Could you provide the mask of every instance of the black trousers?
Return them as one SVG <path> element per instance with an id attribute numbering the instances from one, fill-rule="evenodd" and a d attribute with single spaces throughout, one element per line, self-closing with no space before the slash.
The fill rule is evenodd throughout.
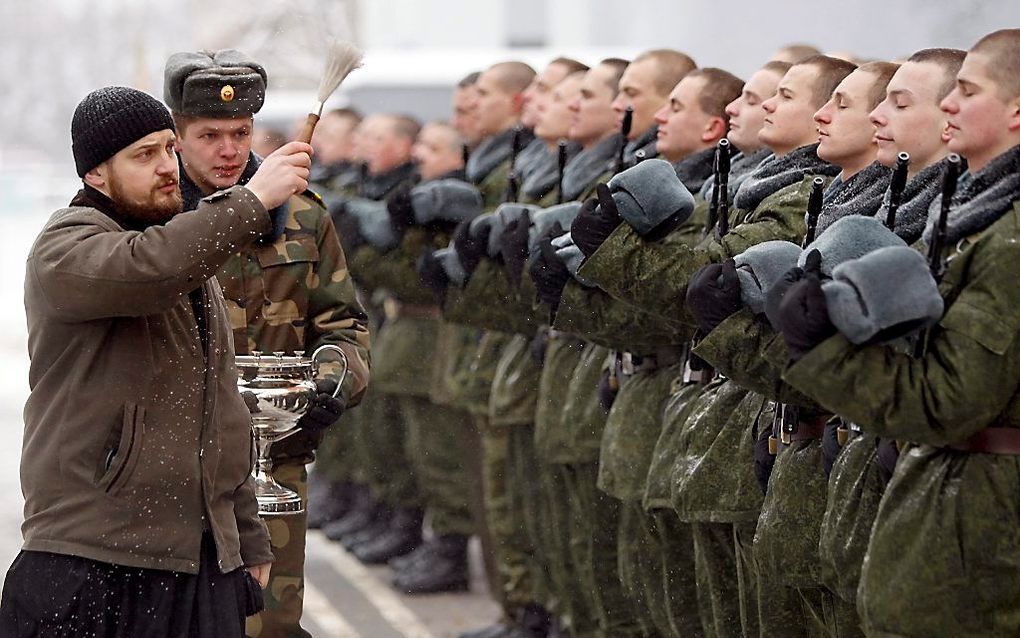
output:
<path id="1" fill-rule="evenodd" d="M 242 568 L 223 575 L 218 568 L 214 543 L 207 533 L 203 538 L 199 573 L 195 575 L 161 570 L 132 568 L 66 555 L 22 550 L 7 573 L 0 602 L 0 637 L 9 638 L 243 638 L 246 605 L 249 595 L 247 572 Z"/>

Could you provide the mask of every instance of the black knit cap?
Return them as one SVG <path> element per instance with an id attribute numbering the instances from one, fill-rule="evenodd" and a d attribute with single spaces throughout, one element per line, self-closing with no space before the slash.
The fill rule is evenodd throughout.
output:
<path id="1" fill-rule="evenodd" d="M 151 133 L 167 129 L 175 131 L 174 123 L 169 111 L 158 100 L 144 92 L 129 87 L 113 86 L 93 91 L 79 103 L 72 118 L 71 127 L 72 150 L 78 174 L 81 178 L 90 170 L 108 159 L 124 148 Z"/>

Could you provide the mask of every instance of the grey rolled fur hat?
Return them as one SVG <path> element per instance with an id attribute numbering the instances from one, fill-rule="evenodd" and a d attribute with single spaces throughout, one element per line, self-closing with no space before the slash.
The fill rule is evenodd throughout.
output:
<path id="1" fill-rule="evenodd" d="M 864 344 L 883 330 L 898 336 L 934 324 L 942 317 L 944 303 L 926 260 L 920 253 L 906 246 L 889 246 L 871 252 L 857 259 L 847 261 L 835 267 L 832 280 L 824 282 L 822 286 L 830 319 L 840 333 L 854 344 Z"/>
<path id="2" fill-rule="evenodd" d="M 640 236 L 650 232 L 667 219 L 677 213 L 681 213 L 683 222 L 693 212 L 695 205 L 694 198 L 678 177 L 672 164 L 662 159 L 648 159 L 614 176 L 607 184 L 620 215 Z"/>
<path id="3" fill-rule="evenodd" d="M 467 273 L 462 264 L 456 251 L 452 246 L 449 246 L 435 251 L 434 255 L 441 264 L 452 283 L 458 286 L 463 286 L 467 278 Z"/>
<path id="4" fill-rule="evenodd" d="M 489 236 L 487 248 L 487 254 L 491 257 L 496 257 L 499 253 L 503 233 L 508 225 L 514 220 L 524 217 L 530 218 L 531 213 L 540 209 L 540 207 L 532 205 L 517 203 L 503 203 L 494 211 L 493 215 L 492 230 Z"/>
<path id="5" fill-rule="evenodd" d="M 435 221 L 461 222 L 474 218 L 482 212 L 483 200 L 477 188 L 461 180 L 453 179 L 442 179 L 429 181 L 414 187 L 410 192 L 416 223 L 425 224 Z"/>
<path id="6" fill-rule="evenodd" d="M 371 245 L 381 250 L 388 250 L 394 248 L 399 243 L 399 239 L 394 232 L 388 216 L 385 202 L 361 198 L 353 198 L 345 204 L 347 213 L 357 219 L 360 232 Z"/>
<path id="7" fill-rule="evenodd" d="M 569 272 L 574 279 L 583 285 L 590 288 L 595 286 L 588 281 L 578 275 L 578 271 L 585 258 L 584 254 L 579 247 L 574 244 L 571 234 L 568 232 L 550 242 L 556 250 L 556 257 L 565 264 Z"/>
<path id="8" fill-rule="evenodd" d="M 173 113 L 188 116 L 219 118 L 233 118 L 256 114 L 263 106 L 268 79 L 265 69 L 257 62 L 243 53 L 232 49 L 216 51 L 180 52 L 170 56 L 164 68 L 164 101 Z"/>
<path id="9" fill-rule="evenodd" d="M 540 209 L 533 212 L 531 216 L 533 224 L 529 232 L 529 251 L 533 252 L 537 249 L 538 239 L 557 222 L 565 229 L 569 229 L 573 220 L 579 212 L 582 206 L 581 202 L 574 201 L 558 205 Z"/>
<path id="10" fill-rule="evenodd" d="M 802 249 L 791 241 L 773 240 L 754 245 L 735 257 L 736 270 L 740 284 L 742 302 L 756 314 L 764 313 L 766 295 L 771 287 L 796 265 Z"/>
<path id="11" fill-rule="evenodd" d="M 876 218 L 857 215 L 851 215 L 839 219 L 830 226 L 809 245 L 805 248 L 796 265 L 803 267 L 808 253 L 815 248 L 821 253 L 821 273 L 827 277 L 831 277 L 835 267 L 844 262 L 858 258 L 880 248 L 891 246 L 906 246 L 905 242 Z"/>

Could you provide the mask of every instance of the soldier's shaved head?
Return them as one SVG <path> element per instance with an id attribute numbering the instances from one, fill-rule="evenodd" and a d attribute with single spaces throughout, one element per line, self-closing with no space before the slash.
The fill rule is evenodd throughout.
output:
<path id="1" fill-rule="evenodd" d="M 649 60 L 655 61 L 657 68 L 655 86 L 658 93 L 665 98 L 679 82 L 686 75 L 698 67 L 695 61 L 687 54 L 671 49 L 655 49 L 643 53 L 634 59 L 633 63 Z"/>
<path id="2" fill-rule="evenodd" d="M 743 80 L 725 70 L 713 67 L 693 70 L 687 77 L 692 78 L 704 78 L 705 82 L 698 99 L 699 106 L 704 113 L 722 118 L 725 122 L 730 118 L 725 112 L 726 106 L 740 95 L 744 84 Z"/>
<path id="3" fill-rule="evenodd" d="M 599 66 L 603 66 L 612 70 L 612 74 L 607 77 L 607 84 L 615 96 L 619 88 L 619 81 L 630 62 L 620 58 L 607 58 L 599 61 Z"/>
<path id="4" fill-rule="evenodd" d="M 819 108 L 827 102 L 838 84 L 858 67 L 853 63 L 840 59 L 822 55 L 812 56 L 792 66 L 811 66 L 815 67 L 816 75 L 813 90 L 813 100 L 816 108 Z"/>
<path id="5" fill-rule="evenodd" d="M 940 101 L 948 95 L 955 85 L 956 76 L 966 55 L 965 51 L 957 49 L 941 48 L 930 48 L 918 51 L 909 57 L 907 62 L 918 63 L 927 63 L 939 66 L 943 71 L 943 81 L 939 89 L 936 93 L 936 100 Z"/>
<path id="6" fill-rule="evenodd" d="M 880 102 L 885 98 L 886 90 L 890 80 L 898 69 L 900 65 L 895 63 L 882 61 L 867 62 L 859 67 L 858 70 L 869 73 L 874 76 L 874 83 L 871 88 L 869 95 L 869 104 L 867 108 L 870 111 L 877 107 Z"/>
<path id="7" fill-rule="evenodd" d="M 984 36 L 969 50 L 974 53 L 980 53 L 988 57 L 988 73 L 992 80 L 999 86 L 1000 99 L 1009 100 L 1020 96 L 1020 29 L 1003 29 Z"/>
<path id="8" fill-rule="evenodd" d="M 410 116 L 398 114 L 384 116 L 391 127 L 395 135 L 413 141 L 418 137 L 422 126 L 418 120 Z"/>
<path id="9" fill-rule="evenodd" d="M 549 64 L 552 65 L 557 65 L 565 67 L 568 76 L 581 71 L 586 71 L 590 68 L 585 64 L 575 59 L 561 56 L 553 59 Z"/>
<path id="10" fill-rule="evenodd" d="M 774 53 L 770 61 L 784 62 L 792 65 L 803 61 L 813 56 L 821 54 L 820 50 L 812 45 L 801 43 L 793 43 L 782 47 Z"/>
<path id="11" fill-rule="evenodd" d="M 535 70 L 528 64 L 518 61 L 508 61 L 492 65 L 488 70 L 495 81 L 506 93 L 513 95 L 523 92 L 532 81 L 536 74 Z"/>

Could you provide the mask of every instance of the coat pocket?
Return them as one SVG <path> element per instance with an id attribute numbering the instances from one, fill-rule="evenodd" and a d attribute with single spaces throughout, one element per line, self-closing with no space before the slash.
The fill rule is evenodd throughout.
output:
<path id="1" fill-rule="evenodd" d="M 141 452 L 144 434 L 144 407 L 129 402 L 124 405 L 124 413 L 118 436 L 116 428 L 111 432 L 108 445 L 104 447 L 103 460 L 103 472 L 97 486 L 111 496 L 116 496 L 130 479 L 138 463 Z"/>

